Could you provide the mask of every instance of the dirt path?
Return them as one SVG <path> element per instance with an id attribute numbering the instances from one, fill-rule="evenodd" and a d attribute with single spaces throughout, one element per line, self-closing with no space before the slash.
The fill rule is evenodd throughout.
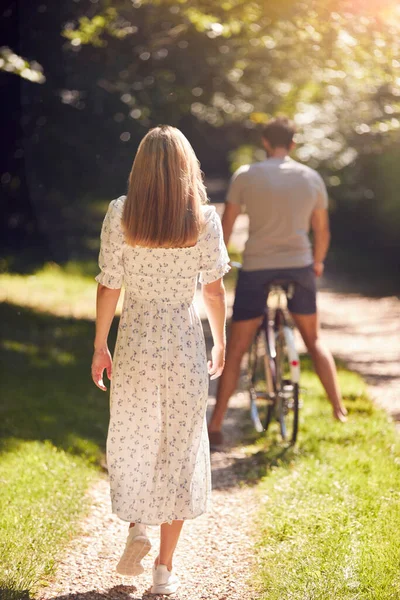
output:
<path id="1" fill-rule="evenodd" d="M 231 442 L 225 453 L 212 453 L 213 492 L 211 513 L 185 523 L 176 554 L 175 565 L 182 581 L 181 590 L 172 597 L 181 600 L 255 600 L 256 596 L 246 584 L 251 572 L 252 546 L 251 524 L 257 507 L 254 490 L 248 487 L 240 487 L 234 464 L 245 456 L 243 451 L 236 446 L 239 427 L 246 402 L 242 395 L 238 394 L 233 400 L 226 423 L 226 437 Z M 158 546 L 158 527 L 150 528 L 149 532 L 153 547 L 150 553 L 144 560 L 145 573 L 136 578 L 123 578 L 116 574 L 115 567 L 124 546 L 127 526 L 111 513 L 108 483 L 104 477 L 91 491 L 93 502 L 91 513 L 82 525 L 82 534 L 73 541 L 65 552 L 53 581 L 39 596 L 40 600 L 104 600 L 119 599 L 142 600 L 156 596 L 148 596 L 146 592 L 151 584 L 151 570 Z"/>
<path id="2" fill-rule="evenodd" d="M 397 297 L 369 298 L 354 294 L 336 293 L 327 280 L 319 295 L 319 305 L 323 335 L 333 353 L 344 360 L 350 368 L 360 373 L 366 379 L 372 397 L 391 414 L 396 421 L 400 423 L 400 301 Z"/>
<path id="3" fill-rule="evenodd" d="M 183 600 L 255 600 L 256 594 L 245 584 L 251 573 L 253 554 L 251 528 L 257 505 L 254 489 L 241 485 L 234 464 L 245 457 L 237 442 L 247 399 L 238 393 L 232 400 L 226 424 L 226 436 L 231 445 L 224 453 L 212 454 L 213 483 L 213 504 L 211 513 L 185 524 L 176 556 L 176 567 L 182 579 L 182 588 L 174 597 Z M 319 307 L 324 338 L 335 355 L 344 359 L 351 368 L 359 372 L 366 378 L 372 396 L 400 423 L 400 300 L 394 297 L 378 299 L 335 292 L 335 282 L 322 281 L 319 297 Z M 147 598 L 146 592 L 151 582 L 151 565 L 157 552 L 158 534 L 156 527 L 151 529 L 150 534 L 154 548 L 144 562 L 146 573 L 135 579 L 124 579 L 115 574 L 115 567 L 125 540 L 126 526 L 110 513 L 109 488 L 106 480 L 102 479 L 92 491 L 93 507 L 90 515 L 83 525 L 82 535 L 73 541 L 67 550 L 51 585 L 39 595 L 40 600 L 93 600 L 126 599 L 137 600 Z M 247 229 L 246 218 L 240 218 L 235 228 L 234 242 L 238 250 L 242 248 Z M 233 297 L 232 292 L 228 297 L 231 305 Z M 199 310 L 203 312 L 200 301 Z"/>

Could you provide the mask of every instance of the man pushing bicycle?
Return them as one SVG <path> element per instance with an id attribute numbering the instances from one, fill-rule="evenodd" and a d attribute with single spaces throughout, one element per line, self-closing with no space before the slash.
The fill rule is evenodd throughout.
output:
<path id="1" fill-rule="evenodd" d="M 269 284 L 278 278 L 294 281 L 294 294 L 288 301 L 288 308 L 310 354 L 316 371 L 332 405 L 334 418 L 345 422 L 347 413 L 342 401 L 334 358 L 320 338 L 316 300 L 316 277 L 323 275 L 324 263 L 330 241 L 327 192 L 324 182 L 316 171 L 290 158 L 289 153 L 293 149 L 295 129 L 293 123 L 286 118 L 276 118 L 265 126 L 262 133 L 262 142 L 267 154 L 267 160 L 239 168 L 232 177 L 222 220 L 225 245 L 228 245 L 235 221 L 244 206 L 249 218 L 249 233 L 243 256 L 243 267 L 238 276 L 225 367 L 219 382 L 214 410 L 209 425 L 210 444 L 215 447 L 223 443 L 221 428 L 230 397 L 235 392 L 239 378 L 241 361 L 247 351 L 260 324 L 265 308 Z M 313 233 L 313 249 L 309 237 L 310 228 Z"/>

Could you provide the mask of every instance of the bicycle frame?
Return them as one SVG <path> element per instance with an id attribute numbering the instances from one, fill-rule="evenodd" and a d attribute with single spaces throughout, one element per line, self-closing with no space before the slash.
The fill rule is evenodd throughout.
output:
<path id="1" fill-rule="evenodd" d="M 257 361 L 257 349 L 261 339 L 264 346 L 263 356 L 266 393 L 257 392 L 256 379 L 256 370 L 254 370 L 251 380 L 250 397 L 250 407 L 252 420 L 256 430 L 260 433 L 268 428 L 274 413 L 280 425 L 281 433 L 284 440 L 288 439 L 287 418 L 288 413 L 294 406 L 294 427 L 291 442 L 295 441 L 297 435 L 298 419 L 298 394 L 300 374 L 300 365 L 292 328 L 287 321 L 282 302 L 283 295 L 290 297 L 291 291 L 289 286 L 288 290 L 276 285 L 270 290 L 274 293 L 276 300 L 272 308 L 270 300 L 266 306 L 265 312 L 256 334 L 255 341 L 252 347 L 253 359 Z M 261 422 L 256 402 L 263 397 L 266 406 L 265 423 Z M 282 369 L 286 355 L 286 360 L 288 380 L 286 378 Z"/>
<path id="2" fill-rule="evenodd" d="M 273 324 L 269 323 L 269 329 L 272 329 L 274 333 L 274 342 L 280 330 L 282 330 L 287 348 L 292 382 L 299 383 L 300 377 L 300 364 L 298 355 L 295 344 L 293 329 L 288 323 L 283 309 L 281 305 L 282 297 L 290 298 L 293 294 L 294 290 L 292 285 L 289 285 L 287 292 L 279 286 L 271 286 L 271 293 L 275 293 L 277 297 L 277 306 L 275 309 L 275 316 Z M 276 352 L 274 348 L 274 354 L 272 355 L 275 359 Z M 268 337 L 272 337 L 270 333 Z"/>

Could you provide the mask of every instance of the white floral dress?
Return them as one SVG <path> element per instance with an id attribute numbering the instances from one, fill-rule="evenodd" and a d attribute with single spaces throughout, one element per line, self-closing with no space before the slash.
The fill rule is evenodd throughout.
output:
<path id="1" fill-rule="evenodd" d="M 99 262 L 101 272 L 95 279 L 106 287 L 115 289 L 125 285 L 125 295 L 114 356 L 111 387 L 110 420 L 107 442 L 107 461 L 110 479 L 113 511 L 123 520 L 155 525 L 174 520 L 195 518 L 207 509 L 211 485 L 208 436 L 205 418 L 208 394 L 208 380 L 205 344 L 201 322 L 193 302 L 199 272 L 201 283 L 209 283 L 222 277 L 229 269 L 227 252 L 223 241 L 221 223 L 214 207 L 204 206 L 205 225 L 196 245 L 189 248 L 154 248 L 132 247 L 124 242 L 121 219 L 125 196 L 110 203 L 102 228 Z"/>

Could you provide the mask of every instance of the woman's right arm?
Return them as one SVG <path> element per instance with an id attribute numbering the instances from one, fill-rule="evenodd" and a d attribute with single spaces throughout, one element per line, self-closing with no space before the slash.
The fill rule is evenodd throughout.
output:
<path id="1" fill-rule="evenodd" d="M 108 346 L 108 335 L 115 313 L 121 289 L 111 289 L 99 283 L 97 291 L 96 314 L 96 331 L 94 343 L 94 352 L 92 362 L 92 378 L 95 385 L 105 392 L 107 388 L 104 384 L 103 377 L 104 368 L 106 370 L 108 378 L 111 379 L 112 373 L 112 358 Z"/>
<path id="2" fill-rule="evenodd" d="M 95 278 L 98 283 L 96 313 L 96 332 L 94 344 L 94 353 L 92 363 L 92 378 L 97 387 L 106 391 L 103 379 L 104 368 L 111 379 L 112 363 L 112 358 L 107 345 L 107 340 L 111 324 L 114 317 L 117 304 L 123 282 L 124 271 L 123 260 L 123 251 L 124 237 L 121 226 L 121 217 L 123 204 L 122 197 L 110 203 L 107 213 L 104 219 L 101 234 L 101 243 L 99 257 L 100 274 Z"/>
<path id="3" fill-rule="evenodd" d="M 211 283 L 202 285 L 202 294 L 207 316 L 210 324 L 213 339 L 212 358 L 208 363 L 208 371 L 211 379 L 217 379 L 222 373 L 225 362 L 226 336 L 226 298 L 225 289 L 222 278 Z"/>

